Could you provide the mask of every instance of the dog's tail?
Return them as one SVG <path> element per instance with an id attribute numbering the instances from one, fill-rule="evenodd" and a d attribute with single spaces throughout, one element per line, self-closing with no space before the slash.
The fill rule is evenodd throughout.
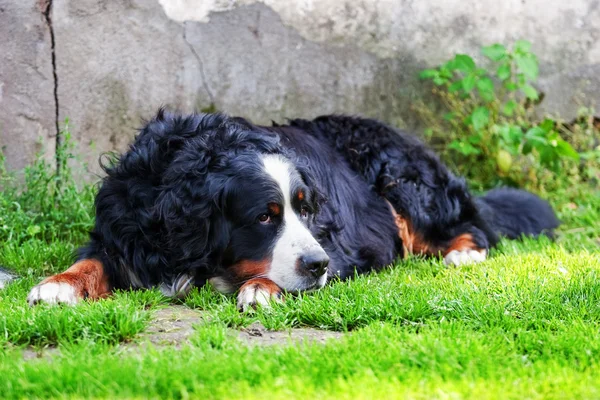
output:
<path id="1" fill-rule="evenodd" d="M 490 191 L 482 197 L 476 199 L 482 217 L 497 234 L 514 240 L 524 235 L 533 237 L 544 235 L 554 238 L 554 229 L 558 227 L 560 223 L 548 202 L 533 194 L 523 190 L 508 188 L 498 188 Z"/>

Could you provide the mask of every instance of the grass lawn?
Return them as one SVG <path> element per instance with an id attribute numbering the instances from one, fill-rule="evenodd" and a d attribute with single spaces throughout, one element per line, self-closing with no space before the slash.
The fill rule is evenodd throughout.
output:
<path id="1" fill-rule="evenodd" d="M 240 314 L 235 307 L 235 299 L 217 294 L 208 288 L 197 289 L 182 302 L 187 307 L 202 310 L 188 341 L 179 346 L 151 345 L 141 336 L 159 310 L 171 304 L 156 291 L 122 292 L 107 300 L 70 307 L 26 306 L 27 291 L 45 275 L 63 270 L 70 265 L 72 251 L 83 242 L 92 220 L 93 189 L 68 186 L 57 192 L 54 181 L 41 170 L 30 170 L 27 179 L 28 191 L 5 190 L 0 196 L 0 263 L 23 276 L 0 292 L 0 398 L 311 398 L 600 398 L 600 225 L 600 193 L 585 189 L 557 194 L 551 199 L 564 223 L 555 244 L 546 239 L 502 243 L 483 264 L 447 269 L 440 260 L 409 259 L 383 271 L 344 282 L 334 282 L 319 292 L 286 298 L 285 303 L 250 314 Z M 307 327 L 344 332 L 343 336 L 320 343 L 250 346 L 238 340 L 236 331 L 257 321 L 273 331 Z M 41 357 L 24 357 L 34 349 Z"/>

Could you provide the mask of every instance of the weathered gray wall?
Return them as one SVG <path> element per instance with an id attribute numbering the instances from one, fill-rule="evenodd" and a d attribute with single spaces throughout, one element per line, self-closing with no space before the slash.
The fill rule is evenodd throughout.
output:
<path id="1" fill-rule="evenodd" d="M 48 158 L 52 158 L 54 154 L 56 136 L 54 82 L 51 51 L 51 39 L 44 14 L 45 8 L 39 6 L 34 0 L 12 1 L 0 0 L 0 145 L 10 167 L 20 168 L 26 165 L 36 153 L 43 149 Z"/>
<path id="2" fill-rule="evenodd" d="M 69 116 L 72 132 L 88 162 L 95 168 L 98 154 L 107 150 L 122 150 L 133 137 L 142 117 L 149 117 L 162 104 L 188 111 L 206 108 L 213 104 L 219 109 L 263 123 L 288 117 L 312 117 L 322 113 L 345 112 L 377 117 L 398 125 L 412 127 L 417 123 L 409 107 L 424 92 L 416 77 L 419 70 L 444 60 L 458 52 L 477 54 L 481 46 L 495 42 L 511 43 L 520 38 L 531 40 L 542 65 L 539 87 L 546 92 L 545 108 L 569 118 L 578 107 L 576 96 L 590 104 L 600 101 L 600 9 L 598 0 L 549 1 L 545 0 L 419 0 L 36 0 L 0 0 L 0 143 L 12 168 L 21 168 L 43 147 L 51 158 L 56 144 L 56 123 Z M 52 35 L 55 43 L 53 64 Z"/>

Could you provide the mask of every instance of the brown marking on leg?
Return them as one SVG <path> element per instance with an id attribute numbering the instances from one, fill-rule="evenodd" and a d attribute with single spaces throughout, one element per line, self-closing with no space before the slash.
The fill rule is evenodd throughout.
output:
<path id="1" fill-rule="evenodd" d="M 428 242 L 419 234 L 413 229 L 411 224 L 409 220 L 405 219 L 407 230 L 406 236 L 408 236 L 411 241 L 412 250 L 411 254 L 422 255 L 432 255 L 437 254 L 438 250 L 436 246 Z"/>
<path id="2" fill-rule="evenodd" d="M 436 248 L 432 245 L 424 240 L 413 228 L 410 220 L 398 214 L 392 205 L 386 200 L 389 206 L 394 219 L 394 221 L 398 229 L 398 235 L 402 241 L 403 247 L 403 258 L 407 258 L 410 254 L 425 255 L 430 255 L 435 253 Z"/>
<path id="3" fill-rule="evenodd" d="M 271 263 L 271 259 L 265 259 L 263 260 L 243 260 L 227 268 L 226 272 L 222 275 L 213 277 L 209 279 L 214 288 L 221 293 L 233 293 L 241 285 L 256 278 L 260 278 L 266 276 L 270 268 Z"/>
<path id="4" fill-rule="evenodd" d="M 27 300 L 30 305 L 34 305 L 39 303 L 56 304 L 75 304 L 85 298 L 96 299 L 107 297 L 111 291 L 110 283 L 103 266 L 99 260 L 91 259 L 85 259 L 77 262 L 64 272 L 47 278 L 31 290 L 28 296 Z"/>
<path id="5" fill-rule="evenodd" d="M 282 292 L 278 285 L 274 283 L 274 282 L 267 278 L 256 278 L 248 281 L 240 288 L 240 291 L 247 289 L 249 287 L 253 286 L 256 288 L 260 288 L 265 290 L 272 294 L 278 295 Z"/>
<path id="6" fill-rule="evenodd" d="M 444 262 L 447 265 L 452 265 L 457 266 L 485 261 L 487 254 L 487 250 L 478 246 L 474 243 L 472 234 L 468 233 L 464 233 L 454 238 L 443 252 Z"/>
<path id="7" fill-rule="evenodd" d="M 479 262 L 485 260 L 487 254 L 487 250 L 476 245 L 473 239 L 472 234 L 468 233 L 461 234 L 450 241 L 447 247 L 440 244 L 434 244 L 426 241 L 413 227 L 410 220 L 398 214 L 390 203 L 388 202 L 395 223 L 398 229 L 398 235 L 402 241 L 403 245 L 403 257 L 406 258 L 412 254 L 436 256 L 443 255 L 446 263 L 449 264 L 459 265 L 470 262 Z"/>
<path id="8" fill-rule="evenodd" d="M 242 285 L 239 291 L 237 304 L 238 308 L 244 311 L 248 310 L 248 309 L 257 305 L 266 306 L 273 300 L 277 301 L 280 300 L 282 291 L 279 286 L 269 279 L 265 278 L 255 278 L 248 281 Z"/>
<path id="9" fill-rule="evenodd" d="M 108 277 L 104 271 L 103 265 L 99 260 L 91 259 L 85 259 L 77 262 L 64 272 L 47 278 L 39 285 L 47 283 L 66 283 L 72 286 L 75 290 L 76 295 L 80 298 L 98 299 L 107 297 L 111 291 Z"/>
<path id="10" fill-rule="evenodd" d="M 454 250 L 458 251 L 473 250 L 479 251 L 483 250 L 474 243 L 472 235 L 470 233 L 466 233 L 460 235 L 456 237 L 451 241 L 449 246 L 444 251 L 444 256 Z"/>

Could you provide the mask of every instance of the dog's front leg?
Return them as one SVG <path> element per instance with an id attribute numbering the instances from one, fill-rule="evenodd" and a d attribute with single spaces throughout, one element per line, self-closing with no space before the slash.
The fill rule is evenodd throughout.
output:
<path id="1" fill-rule="evenodd" d="M 264 307 L 269 305 L 271 301 L 281 301 L 282 290 L 279 286 L 269 279 L 265 278 L 253 278 L 244 283 L 239 290 L 237 298 L 237 308 L 243 311 L 246 311 L 259 305 Z"/>
<path id="2" fill-rule="evenodd" d="M 29 304 L 32 305 L 43 302 L 50 304 L 75 304 L 83 299 L 97 299 L 105 297 L 109 295 L 111 291 L 108 276 L 105 272 L 103 265 L 99 260 L 93 259 L 84 259 L 77 262 L 64 272 L 47 278 L 31 290 L 27 299 Z"/>

